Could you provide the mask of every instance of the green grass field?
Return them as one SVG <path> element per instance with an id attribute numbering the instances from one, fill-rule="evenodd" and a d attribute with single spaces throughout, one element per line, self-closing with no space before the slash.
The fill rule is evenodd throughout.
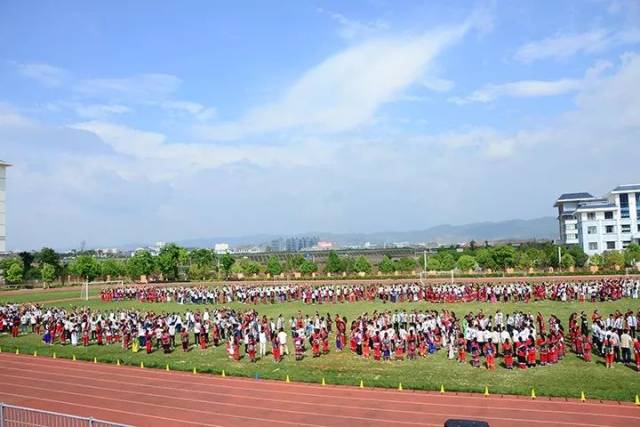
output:
<path id="1" fill-rule="evenodd" d="M 93 345 L 86 348 L 56 345 L 46 347 L 41 341 L 41 337 L 30 334 L 14 339 L 7 335 L 0 337 L 0 348 L 4 351 L 14 351 L 18 347 L 22 353 L 32 354 L 36 350 L 40 356 L 52 356 L 55 351 L 58 357 L 71 358 L 74 354 L 78 359 L 114 363 L 119 360 L 123 363 L 137 365 L 144 361 L 145 367 L 165 368 L 167 364 L 174 369 L 220 374 L 224 370 L 227 375 L 276 379 L 282 380 L 288 375 L 292 381 L 319 382 L 324 378 L 328 384 L 358 385 L 362 380 L 367 387 L 398 387 L 400 382 L 407 389 L 439 390 L 442 384 L 447 391 L 463 391 L 482 392 L 487 385 L 491 393 L 528 395 L 534 387 L 538 396 L 557 396 L 577 398 L 583 390 L 589 398 L 630 401 L 640 392 L 640 375 L 635 370 L 620 364 L 606 370 L 599 356 L 594 355 L 594 361 L 588 364 L 571 353 L 556 365 L 525 370 L 507 370 L 501 367 L 494 371 L 473 368 L 447 359 L 445 350 L 416 361 L 378 362 L 358 358 L 347 351 L 340 353 L 333 350 L 335 344 L 331 339 L 332 353 L 318 358 L 308 357 L 297 363 L 292 355 L 276 365 L 270 355 L 254 364 L 243 359 L 237 363 L 228 359 L 224 346 L 202 350 L 194 348 L 186 354 L 179 350 L 167 355 L 158 350 L 149 355 L 124 350 L 118 345 L 100 347 Z M 481 309 L 486 313 L 494 313 L 498 306 L 505 314 L 517 310 L 535 313 L 539 311 L 546 315 L 557 314 L 566 328 L 570 313 L 584 311 L 590 313 L 596 308 L 607 314 L 616 310 L 638 309 L 638 301 L 622 300 L 617 302 L 595 303 L 580 303 L 542 302 L 526 304 L 493 304 L 489 303 L 445 304 L 412 303 L 398 304 L 385 304 L 378 302 L 366 302 L 312 306 L 296 303 L 257 306 L 258 313 L 273 317 L 282 314 L 287 318 L 300 310 L 307 315 L 316 313 L 346 316 L 349 321 L 361 313 L 377 310 L 411 309 L 452 309 L 459 317 L 470 311 L 476 312 Z M 97 300 L 79 301 L 61 302 L 54 305 L 69 307 L 80 305 L 104 310 L 133 308 L 158 312 L 182 312 L 186 310 L 206 307 L 174 304 L 144 304 L 136 302 L 106 303 Z M 48 293 L 37 293 L 15 297 L 0 295 L 0 301 L 44 301 L 53 298 L 57 299 L 70 298 L 64 292 Z M 237 303 L 230 306 L 240 309 L 248 307 Z"/>

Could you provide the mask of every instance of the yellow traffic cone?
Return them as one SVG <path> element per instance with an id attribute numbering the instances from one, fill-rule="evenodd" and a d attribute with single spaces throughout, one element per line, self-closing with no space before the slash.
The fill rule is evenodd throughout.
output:
<path id="1" fill-rule="evenodd" d="M 37 355 L 37 351 L 34 351 L 33 356 L 36 357 Z"/>
<path id="2" fill-rule="evenodd" d="M 535 400 L 536 399 L 536 395 L 535 390 L 533 387 L 531 390 L 531 399 Z"/>
<path id="3" fill-rule="evenodd" d="M 398 391 L 403 391 L 402 383 L 400 382 L 398 387 Z"/>
<path id="4" fill-rule="evenodd" d="M 285 382 L 288 383 L 290 383 L 290 379 L 288 374 L 286 377 L 286 378 Z"/>
<path id="5" fill-rule="evenodd" d="M 364 388 L 364 384 L 362 379 L 360 382 L 359 388 Z"/>
<path id="6" fill-rule="evenodd" d="M 119 366 L 121 365 L 119 364 L 121 364 L 119 359 L 117 359 L 117 361 L 116 365 Z"/>
<path id="7" fill-rule="evenodd" d="M 222 370 L 222 374 L 221 375 L 222 377 L 226 377 L 225 372 L 226 371 Z"/>
<path id="8" fill-rule="evenodd" d="M 489 396 L 489 391 L 488 386 L 485 386 L 484 396 Z"/>
<path id="9" fill-rule="evenodd" d="M 170 371 L 169 365 L 167 363 L 165 369 L 166 371 Z"/>
<path id="10" fill-rule="evenodd" d="M 640 398 L 638 394 L 636 394 L 635 399 L 635 404 L 636 406 L 640 406 Z"/>
<path id="11" fill-rule="evenodd" d="M 581 402 L 586 402 L 586 397 L 584 391 L 581 391 L 581 399 L 580 397 Z"/>
<path id="12" fill-rule="evenodd" d="M 72 360 L 75 361 L 77 360 L 75 354 L 72 355 Z"/>
<path id="13" fill-rule="evenodd" d="M 144 368 L 144 364 L 142 361 L 140 364 L 140 368 Z"/>
<path id="14" fill-rule="evenodd" d="M 19 350 L 17 347 L 16 350 L 15 354 L 18 355 L 19 354 Z"/>
<path id="15" fill-rule="evenodd" d="M 440 391 L 441 394 L 444 394 L 445 392 L 444 386 L 445 385 L 441 384 Z"/>
<path id="16" fill-rule="evenodd" d="M 97 359 L 95 356 L 93 362 L 94 364 L 97 363 Z"/>
<path id="17" fill-rule="evenodd" d="M 56 353 L 54 351 L 53 355 L 53 359 L 56 359 L 57 357 Z"/>
<path id="18" fill-rule="evenodd" d="M 322 377 L 321 385 L 324 386 L 326 385 L 325 379 L 326 378 Z M 637 396 L 636 397 L 637 399 Z"/>

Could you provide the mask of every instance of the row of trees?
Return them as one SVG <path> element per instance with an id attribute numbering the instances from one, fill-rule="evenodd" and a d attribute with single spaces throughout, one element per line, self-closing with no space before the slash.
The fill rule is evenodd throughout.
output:
<path id="1" fill-rule="evenodd" d="M 162 248 L 156 257 L 146 250 L 137 251 L 128 259 L 98 259 L 92 254 L 83 254 L 65 261 L 53 249 L 45 248 L 36 253 L 20 252 L 18 257 L 3 260 L 0 264 L 7 282 L 20 283 L 26 280 L 39 280 L 50 283 L 58 279 L 63 282 L 67 275 L 90 280 L 109 277 L 113 279 L 129 277 L 135 281 L 142 276 L 156 276 L 168 281 L 181 280 L 207 280 L 218 274 L 225 276 L 241 273 L 247 276 L 269 273 L 272 277 L 287 272 L 297 272 L 307 276 L 320 270 L 318 264 L 300 255 L 293 256 L 283 263 L 273 255 L 264 264 L 245 258 L 237 259 L 228 254 L 217 255 L 210 249 L 187 249 L 174 244 L 168 244 Z M 385 275 L 396 272 L 409 273 L 416 270 L 450 271 L 456 269 L 465 271 L 482 269 L 497 271 L 513 268 L 517 270 L 542 269 L 550 267 L 567 269 L 571 267 L 581 268 L 592 265 L 611 270 L 615 267 L 633 266 L 640 261 L 640 246 L 632 243 L 623 251 L 610 251 L 589 258 L 579 246 L 560 247 L 560 260 L 558 256 L 558 246 L 550 244 L 530 244 L 514 247 L 509 245 L 477 247 L 473 245 L 465 250 L 445 249 L 427 257 L 425 266 L 423 258 L 406 257 L 394 261 L 386 255 L 377 265 L 377 270 Z M 328 255 L 323 271 L 334 274 L 345 273 L 371 273 L 375 268 L 365 256 L 341 256 L 333 251 Z"/>
<path id="2" fill-rule="evenodd" d="M 550 267 L 568 269 L 572 267 L 584 268 L 590 265 L 594 265 L 602 268 L 611 269 L 616 266 L 623 267 L 634 267 L 640 260 L 640 246 L 636 244 L 631 244 L 623 251 L 609 251 L 590 257 L 586 255 L 580 246 L 559 247 L 552 244 L 527 244 L 517 248 L 509 245 L 479 248 L 471 247 L 459 253 L 456 249 L 443 250 L 427 258 L 426 270 L 445 271 L 456 269 L 465 271 L 478 269 L 498 271 L 512 268 L 517 270 L 542 269 Z M 558 257 L 558 247 L 560 251 L 560 257 Z"/>

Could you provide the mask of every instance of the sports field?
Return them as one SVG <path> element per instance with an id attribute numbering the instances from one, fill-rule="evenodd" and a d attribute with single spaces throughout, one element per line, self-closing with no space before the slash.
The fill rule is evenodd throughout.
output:
<path id="1" fill-rule="evenodd" d="M 491 394 L 512 394 L 529 395 L 533 387 L 538 396 L 556 396 L 578 398 L 583 391 L 589 399 L 601 399 L 631 402 L 640 391 L 640 375 L 633 369 L 620 364 L 610 369 L 605 368 L 601 358 L 594 354 L 594 362 L 588 363 L 570 353 L 556 365 L 524 370 L 508 370 L 500 367 L 495 371 L 474 368 L 467 364 L 462 365 L 447 359 L 445 350 L 414 361 L 377 362 L 360 358 L 345 351 L 341 353 L 334 351 L 333 340 L 331 354 L 314 359 L 309 357 L 297 362 L 291 355 L 276 365 L 270 355 L 254 364 L 243 358 L 238 362 L 229 360 L 223 345 L 205 350 L 193 348 L 187 354 L 178 349 L 167 355 L 158 350 L 148 356 L 143 352 L 135 353 L 123 350 L 120 345 L 79 347 L 57 345 L 45 346 L 38 335 L 28 334 L 15 339 L 5 335 L 0 338 L 0 347 L 3 352 L 15 352 L 17 347 L 21 353 L 51 356 L 89 360 L 96 358 L 98 362 L 115 363 L 119 361 L 124 364 L 166 369 L 191 371 L 195 368 L 199 373 L 211 373 L 256 378 L 283 380 L 288 376 L 293 381 L 320 383 L 324 377 L 327 384 L 358 385 L 362 381 L 366 387 L 397 388 L 401 382 L 404 389 L 439 390 L 443 386 L 448 391 L 484 392 L 486 386 Z M 294 302 L 274 305 L 262 304 L 253 307 L 260 313 L 274 318 L 281 314 L 287 319 L 299 311 L 312 315 L 316 313 L 346 316 L 349 322 L 361 313 L 385 310 L 403 309 L 407 310 L 446 309 L 454 311 L 459 317 L 470 311 L 475 312 L 482 310 L 489 315 L 499 308 L 506 314 L 514 311 L 541 312 L 547 317 L 552 314 L 558 316 L 566 327 L 570 313 L 584 311 L 589 314 L 596 308 L 604 315 L 615 311 L 638 310 L 638 300 L 624 299 L 616 302 L 580 303 L 544 302 L 494 304 L 488 303 L 441 304 L 417 303 L 387 304 L 380 302 L 361 302 L 337 304 L 310 305 Z M 60 307 L 87 306 L 100 310 L 133 309 L 158 312 L 183 312 L 189 309 L 214 309 L 212 305 L 180 305 L 176 303 L 103 302 L 95 298 L 97 290 L 92 290 L 95 299 L 85 301 L 67 299 L 79 296 L 77 291 L 36 291 L 21 295 L 0 295 L 0 302 L 15 301 L 37 301 Z M 241 309 L 249 307 L 235 302 L 231 307 Z"/>

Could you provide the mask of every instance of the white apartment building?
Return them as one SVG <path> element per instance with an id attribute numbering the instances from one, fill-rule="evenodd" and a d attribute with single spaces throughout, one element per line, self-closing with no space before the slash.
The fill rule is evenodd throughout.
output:
<path id="1" fill-rule="evenodd" d="M 7 167 L 11 166 L 10 164 L 0 160 L 0 253 L 6 252 L 6 171 Z"/>
<path id="2" fill-rule="evenodd" d="M 565 244 L 579 244 L 588 255 L 598 254 L 608 250 L 621 250 L 625 248 L 631 243 L 640 243 L 640 184 L 619 185 L 602 198 L 597 198 L 588 193 L 567 193 L 560 196 L 556 201 L 554 207 L 558 208 L 558 218 L 561 241 Z"/>

